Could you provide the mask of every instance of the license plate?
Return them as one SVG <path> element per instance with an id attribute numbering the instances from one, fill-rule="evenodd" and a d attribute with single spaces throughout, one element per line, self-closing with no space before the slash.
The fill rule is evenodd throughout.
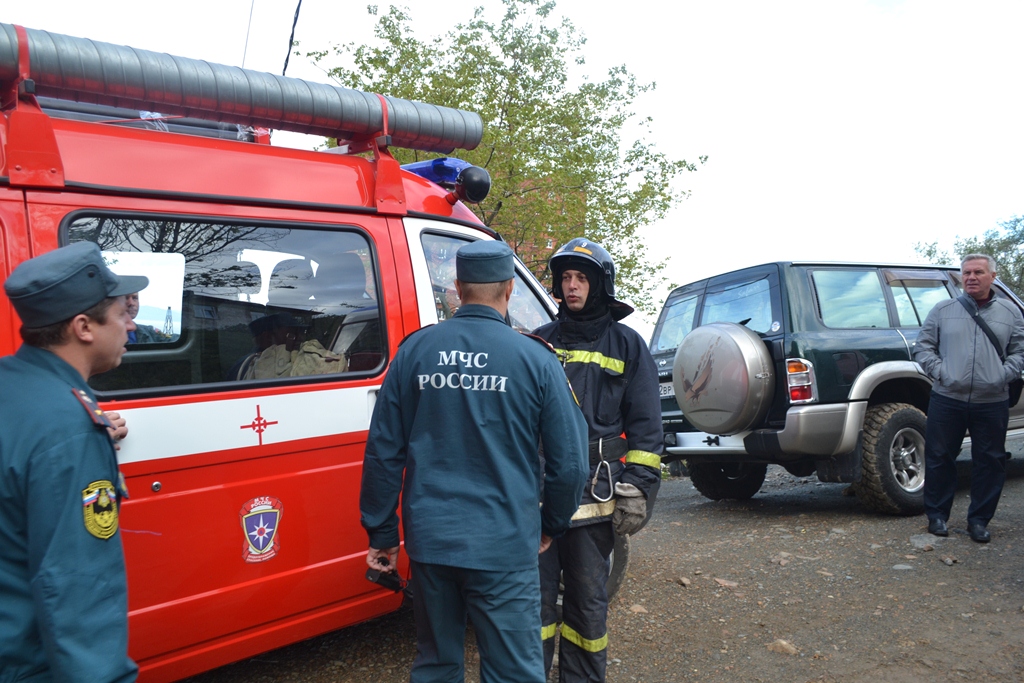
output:
<path id="1" fill-rule="evenodd" d="M 659 388 L 660 398 L 674 398 L 675 394 L 674 390 L 674 386 L 672 382 L 667 382 L 663 383 L 660 383 Z"/>

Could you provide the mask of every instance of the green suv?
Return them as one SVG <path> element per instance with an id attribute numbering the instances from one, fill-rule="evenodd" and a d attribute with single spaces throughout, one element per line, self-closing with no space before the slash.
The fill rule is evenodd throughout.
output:
<path id="1" fill-rule="evenodd" d="M 668 296 L 649 345 L 660 374 L 666 462 L 685 460 L 693 485 L 710 499 L 747 499 L 761 488 L 768 464 L 778 464 L 797 477 L 816 475 L 823 482 L 850 482 L 859 499 L 871 509 L 894 514 L 917 514 L 923 510 L 925 416 L 932 382 L 913 359 L 914 343 L 926 315 L 936 303 L 960 295 L 960 272 L 947 267 L 796 262 L 777 262 L 726 273 L 677 288 Z M 1010 430 L 1024 433 L 1023 401 L 1010 412 Z M 997 279 L 995 289 L 1024 310 L 1024 304 Z"/>

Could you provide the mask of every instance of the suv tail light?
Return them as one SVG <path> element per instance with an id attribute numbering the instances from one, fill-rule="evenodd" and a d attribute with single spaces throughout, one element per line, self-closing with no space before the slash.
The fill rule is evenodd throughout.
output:
<path id="1" fill-rule="evenodd" d="M 786 360 L 787 368 L 787 382 L 790 402 L 794 404 L 809 403 L 817 400 L 816 384 L 813 365 L 805 359 L 795 358 Z"/>

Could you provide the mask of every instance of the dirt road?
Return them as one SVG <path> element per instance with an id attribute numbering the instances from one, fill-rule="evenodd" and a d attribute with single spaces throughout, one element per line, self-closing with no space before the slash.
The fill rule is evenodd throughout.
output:
<path id="1" fill-rule="evenodd" d="M 699 495 L 687 479 L 665 480 L 653 521 L 633 539 L 629 574 L 610 611 L 609 683 L 691 681 L 895 683 L 957 681 L 1020 682 L 1024 677 L 1024 462 L 1017 457 L 995 520 L 990 525 L 994 540 L 986 546 L 973 543 L 963 531 L 968 492 L 960 487 L 947 540 L 925 534 L 925 517 L 886 517 L 865 511 L 854 498 L 843 495 L 844 486 L 796 478 L 773 466 L 761 492 L 748 502 L 712 502 Z M 395 614 L 192 678 L 195 683 L 270 681 L 367 681 L 393 683 L 406 682 L 414 652 L 411 611 L 407 607 Z M 478 681 L 471 635 L 467 681 Z"/>
<path id="2" fill-rule="evenodd" d="M 770 469 L 768 482 L 754 499 L 741 503 L 704 501 L 685 479 L 664 487 L 656 517 L 634 544 L 629 578 L 614 606 L 609 627 L 613 637 L 611 681 L 931 681 L 1024 681 L 1024 480 L 1017 477 L 1008 482 L 998 516 L 992 523 L 993 543 L 977 545 L 965 534 L 966 490 L 958 493 L 948 540 L 926 535 L 925 517 L 883 517 L 866 511 L 838 485 L 793 478 L 780 469 Z"/>

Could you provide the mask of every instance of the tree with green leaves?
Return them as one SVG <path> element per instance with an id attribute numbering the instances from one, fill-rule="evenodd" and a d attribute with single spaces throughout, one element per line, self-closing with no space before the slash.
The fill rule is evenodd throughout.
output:
<path id="1" fill-rule="evenodd" d="M 999 278 L 1019 296 L 1024 292 L 1024 216 L 1016 216 L 999 224 L 999 228 L 986 231 L 982 236 L 955 239 L 952 255 L 940 249 L 937 243 L 919 243 L 915 245 L 915 251 L 924 258 L 938 264 L 959 265 L 960 261 L 965 255 L 975 253 L 987 254 L 995 258 Z"/>
<path id="2" fill-rule="evenodd" d="M 484 224 L 499 232 L 540 279 L 548 279 L 547 261 L 553 249 L 574 237 L 585 236 L 603 245 L 616 257 L 618 292 L 642 310 L 654 313 L 653 292 L 663 281 L 664 262 L 650 258 L 640 229 L 661 218 L 684 194 L 672 185 L 681 174 L 696 168 L 684 160 L 671 160 L 643 138 L 623 144 L 626 124 L 636 122 L 641 133 L 649 131 L 651 117 L 637 117 L 631 107 L 638 96 L 656 86 L 639 82 L 624 65 L 613 68 L 600 83 L 583 79 L 578 86 L 570 86 L 570 64 L 582 65 L 584 39 L 568 19 L 553 20 L 554 3 L 537 0 L 503 0 L 504 16 L 496 23 L 486 18 L 484 8 L 476 8 L 472 18 L 445 35 L 424 41 L 414 35 L 409 10 L 392 7 L 377 19 L 374 45 L 345 45 L 307 54 L 324 67 L 333 58 L 351 65 L 326 68 L 330 77 L 346 87 L 479 112 L 486 126 L 483 140 L 476 150 L 458 153 L 460 158 L 489 170 L 493 184 L 487 201 L 472 207 Z M 426 154 L 409 150 L 392 150 L 402 164 L 430 157 Z M 377 6 L 368 7 L 370 13 L 377 16 Z"/>

